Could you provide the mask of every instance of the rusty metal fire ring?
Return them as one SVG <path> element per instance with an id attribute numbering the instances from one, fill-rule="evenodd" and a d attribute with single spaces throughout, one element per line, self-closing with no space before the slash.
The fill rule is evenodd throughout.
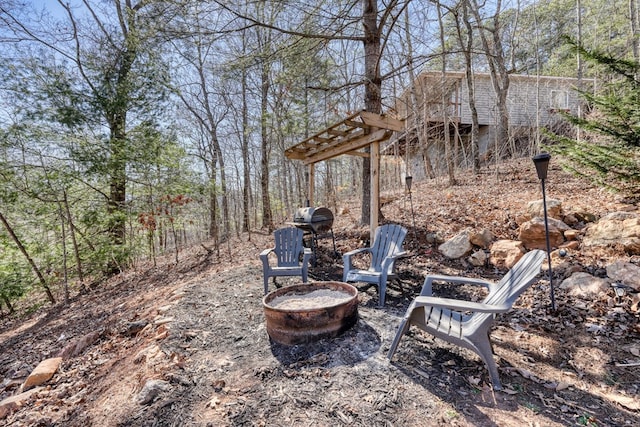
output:
<path id="1" fill-rule="evenodd" d="M 264 296 L 263 303 L 267 331 L 272 340 L 284 345 L 293 345 L 309 343 L 325 338 L 336 337 L 353 326 L 358 320 L 358 289 L 346 283 L 329 281 L 327 282 L 313 282 L 306 284 L 293 285 L 275 290 Z"/>

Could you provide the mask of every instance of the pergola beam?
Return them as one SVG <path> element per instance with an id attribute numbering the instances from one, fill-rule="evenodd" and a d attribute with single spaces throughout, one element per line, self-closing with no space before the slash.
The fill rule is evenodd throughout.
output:
<path id="1" fill-rule="evenodd" d="M 333 158 L 343 154 L 347 154 L 370 158 L 370 165 L 371 179 L 370 184 L 371 196 L 370 224 L 371 225 L 371 239 L 378 224 L 379 204 L 380 143 L 388 139 L 394 131 L 400 132 L 405 130 L 405 122 L 388 116 L 375 114 L 365 111 L 361 111 L 350 115 L 343 120 L 285 150 L 285 155 L 288 159 L 301 161 L 309 167 L 309 193 L 308 203 L 312 206 L 314 202 L 315 168 L 315 163 Z M 369 153 L 358 150 L 369 146 Z"/>
<path id="2" fill-rule="evenodd" d="M 302 163 L 306 164 L 314 163 L 325 160 L 363 148 L 375 142 L 383 140 L 391 135 L 391 132 L 384 129 L 380 129 L 368 134 L 362 134 L 352 140 L 341 145 L 336 145 L 318 152 L 306 158 Z"/>

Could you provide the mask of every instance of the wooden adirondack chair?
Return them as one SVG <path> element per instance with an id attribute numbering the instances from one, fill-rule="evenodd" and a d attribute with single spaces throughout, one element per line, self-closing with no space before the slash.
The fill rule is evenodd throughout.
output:
<path id="1" fill-rule="evenodd" d="M 547 253 L 541 250 L 533 250 L 524 255 L 516 265 L 496 284 L 480 279 L 435 275 L 427 276 L 420 294 L 409 306 L 388 352 L 388 359 L 392 358 L 402 337 L 408 330 L 411 324 L 439 338 L 477 353 L 487 366 L 494 390 L 502 389 L 490 339 L 490 331 L 496 314 L 506 312 L 510 309 L 521 293 L 534 283 Z M 482 285 L 488 287 L 489 293 L 482 302 L 473 302 L 436 297 L 432 296 L 432 282 L 443 282 Z"/>
<path id="2" fill-rule="evenodd" d="M 308 266 L 312 253 L 311 249 L 303 247 L 303 230 L 293 227 L 287 227 L 276 230 L 274 233 L 275 247 L 267 249 L 261 252 L 260 256 L 263 266 L 264 294 L 268 294 L 268 282 L 270 277 L 273 277 L 274 285 L 277 276 L 301 276 L 303 283 L 307 283 L 308 271 Z M 271 253 L 275 253 L 277 262 L 276 266 L 270 266 L 269 257 Z M 302 261 L 299 260 L 302 253 Z"/>
<path id="3" fill-rule="evenodd" d="M 379 307 L 384 307 L 387 280 L 396 279 L 395 268 L 395 261 L 406 254 L 402 247 L 407 231 L 404 227 L 394 224 L 387 224 L 376 228 L 373 245 L 367 248 L 363 248 L 348 252 L 343 255 L 344 270 L 343 271 L 343 282 L 363 282 L 377 284 L 379 293 Z M 363 253 L 368 252 L 372 255 L 369 270 L 363 270 L 357 269 L 352 266 L 352 256 Z"/>

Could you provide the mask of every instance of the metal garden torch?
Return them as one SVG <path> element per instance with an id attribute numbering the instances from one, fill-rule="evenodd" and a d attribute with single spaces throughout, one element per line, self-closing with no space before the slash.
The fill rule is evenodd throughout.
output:
<path id="1" fill-rule="evenodd" d="M 410 200 L 410 205 L 412 218 L 412 222 L 414 231 L 414 238 L 416 234 L 415 218 L 412 202 L 412 195 L 411 191 L 412 183 L 412 177 L 411 175 L 407 175 L 406 177 L 405 175 L 405 181 Z"/>
<path id="2" fill-rule="evenodd" d="M 544 152 L 533 157 L 533 161 L 536 168 L 537 174 L 541 182 L 543 201 L 544 220 L 546 244 L 548 264 L 548 277 L 550 288 L 551 307 L 554 312 L 555 310 L 555 304 L 554 289 L 552 279 L 552 274 L 551 253 L 549 233 L 547 208 L 545 186 L 545 181 L 547 177 L 547 173 L 550 160 L 551 157 L 549 153 Z"/>

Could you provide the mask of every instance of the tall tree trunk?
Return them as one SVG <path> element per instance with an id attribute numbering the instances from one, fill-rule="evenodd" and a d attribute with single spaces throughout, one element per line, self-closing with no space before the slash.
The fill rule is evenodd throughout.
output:
<path id="1" fill-rule="evenodd" d="M 479 143 L 479 124 L 478 113 L 475 100 L 475 88 L 472 57 L 473 45 L 473 30 L 469 15 L 469 10 L 470 6 L 468 0 L 462 1 L 462 21 L 457 17 L 457 25 L 458 37 L 465 60 L 465 77 L 469 100 L 468 104 L 471 114 L 472 123 L 471 136 L 471 152 L 473 172 L 478 175 L 480 168 Z M 466 32 L 463 36 L 460 20 L 465 26 Z"/>
<path id="2" fill-rule="evenodd" d="M 438 19 L 440 30 L 440 39 L 442 52 L 441 77 L 441 102 L 443 126 L 443 133 L 445 149 L 445 160 L 447 169 L 448 183 L 451 187 L 456 184 L 455 171 L 452 142 L 450 136 L 450 119 L 449 115 L 450 101 L 450 92 L 449 85 L 446 78 L 446 58 L 445 45 L 444 26 L 442 12 L 442 7 L 439 3 L 437 6 L 438 14 Z"/>
<path id="3" fill-rule="evenodd" d="M 63 212 L 62 203 L 58 202 L 58 207 L 61 229 L 61 240 L 63 263 L 63 282 L 64 300 L 65 304 L 69 304 L 70 298 L 68 282 L 68 269 L 67 254 L 66 233 L 65 216 Z"/>
<path id="4" fill-rule="evenodd" d="M 379 65 L 381 53 L 381 44 L 380 27 L 378 23 L 378 5 L 376 0 L 362 0 L 363 12 L 365 68 L 365 109 L 369 112 L 380 114 L 382 113 L 381 91 L 381 84 L 382 82 Z M 371 165 L 369 156 L 363 159 L 362 194 L 362 209 L 361 220 L 362 224 L 370 224 L 371 179 L 371 175 L 370 171 Z"/>
<path id="5" fill-rule="evenodd" d="M 492 27 L 488 28 L 482 21 L 477 0 L 473 0 L 471 10 L 479 27 L 479 33 L 485 54 L 490 72 L 491 81 L 496 95 L 496 107 L 498 112 L 497 131 L 496 139 L 499 145 L 506 144 L 510 149 L 513 156 L 515 153 L 509 143 L 509 116 L 507 102 L 506 102 L 510 83 L 508 71 L 506 68 L 503 48 L 501 39 L 500 28 L 501 0 L 497 0 L 495 5 L 494 16 L 492 22 Z M 486 34 L 488 32 L 492 34 L 492 40 L 490 44 Z"/>
<path id="6" fill-rule="evenodd" d="M 82 264 L 79 247 L 76 236 L 76 229 L 71 212 L 68 200 L 68 196 L 66 190 L 63 190 L 63 200 L 66 212 L 67 220 L 69 224 L 71 238 L 74 252 L 74 256 L 76 261 L 76 266 L 78 277 L 82 291 L 86 291 L 86 287 L 84 281 L 84 275 L 83 271 Z"/>
<path id="7" fill-rule="evenodd" d="M 405 36 L 407 42 L 408 69 L 410 81 L 410 95 L 411 93 L 410 103 L 411 111 L 415 120 L 416 136 L 418 141 L 418 145 L 421 149 L 426 175 L 431 179 L 435 178 L 435 174 L 428 147 L 429 142 L 426 133 L 426 115 L 422 112 L 421 105 L 416 86 L 420 86 L 420 93 L 424 93 L 425 88 L 423 87 L 422 82 L 417 80 L 414 67 L 413 58 L 413 51 L 410 30 L 409 8 L 405 9 Z M 407 175 L 411 175 L 410 160 L 409 154 L 407 157 Z M 406 150 L 409 150 L 408 141 Z"/>
<path id="8" fill-rule="evenodd" d="M 3 224 L 4 227 L 25 258 L 32 268 L 38 279 L 41 285 L 45 291 L 49 300 L 52 304 L 56 303 L 55 299 L 50 289 L 47 284 L 45 279 L 40 270 L 35 263 L 20 240 L 17 236 L 5 217 L 0 211 L 0 220 Z"/>
<path id="9" fill-rule="evenodd" d="M 242 227 L 243 231 L 250 233 L 250 206 L 251 184 L 249 149 L 249 126 L 247 90 L 247 75 L 246 68 L 243 66 L 242 71 L 241 87 L 242 95 L 242 126 L 241 145 L 243 169 L 243 197 L 242 201 L 243 205 L 243 216 Z M 244 49 L 245 40 L 243 35 L 243 49 Z"/>
<path id="10" fill-rule="evenodd" d="M 640 35 L 638 9 L 637 0 L 629 0 L 629 7 L 630 21 L 631 33 L 632 47 L 633 57 L 635 62 L 640 62 Z"/>
<path id="11" fill-rule="evenodd" d="M 261 69 L 261 180 L 262 202 L 262 215 L 263 227 L 266 227 L 269 232 L 273 231 L 274 227 L 271 207 L 269 181 L 270 170 L 269 166 L 270 146 L 268 128 L 268 96 L 270 87 L 268 58 L 264 57 Z"/>

